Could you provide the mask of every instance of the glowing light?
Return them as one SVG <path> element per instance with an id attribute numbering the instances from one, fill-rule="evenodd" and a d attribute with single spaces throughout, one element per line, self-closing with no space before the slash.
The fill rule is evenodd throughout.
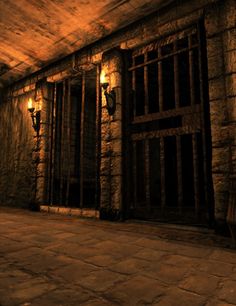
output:
<path id="1" fill-rule="evenodd" d="M 108 83 L 107 80 L 107 79 L 106 75 L 104 71 L 101 71 L 100 78 L 100 83 L 103 84 Z"/>
<path id="2" fill-rule="evenodd" d="M 28 109 L 32 109 L 33 107 L 33 103 L 32 98 L 29 98 L 28 103 Z"/>

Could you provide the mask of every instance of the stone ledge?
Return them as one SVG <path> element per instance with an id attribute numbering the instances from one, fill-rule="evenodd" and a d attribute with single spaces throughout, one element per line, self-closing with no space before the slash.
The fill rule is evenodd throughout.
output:
<path id="1" fill-rule="evenodd" d="M 100 217 L 100 213 L 98 210 L 85 208 L 82 209 L 78 208 L 61 207 L 55 206 L 44 205 L 40 205 L 40 212 L 54 213 L 57 214 L 65 215 L 82 217 L 89 218 L 94 218 L 99 219 Z"/>

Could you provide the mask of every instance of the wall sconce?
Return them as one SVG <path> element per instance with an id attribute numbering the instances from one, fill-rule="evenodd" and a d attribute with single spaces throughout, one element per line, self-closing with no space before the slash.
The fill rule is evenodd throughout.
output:
<path id="1" fill-rule="evenodd" d="M 101 88 L 102 86 L 103 90 L 106 100 L 106 107 L 108 111 L 109 115 L 113 115 L 115 111 L 116 107 L 116 95 L 114 89 L 113 89 L 108 92 L 109 81 L 108 83 L 105 73 L 102 70 L 101 74 L 100 79 Z"/>
<path id="2" fill-rule="evenodd" d="M 32 98 L 29 98 L 28 103 L 28 111 L 30 112 L 32 121 L 32 126 L 34 129 L 36 133 L 37 131 L 37 137 L 39 136 L 40 126 L 40 119 L 41 115 L 40 117 L 41 110 L 39 109 L 36 110 L 34 106 L 33 107 L 33 103 Z"/>

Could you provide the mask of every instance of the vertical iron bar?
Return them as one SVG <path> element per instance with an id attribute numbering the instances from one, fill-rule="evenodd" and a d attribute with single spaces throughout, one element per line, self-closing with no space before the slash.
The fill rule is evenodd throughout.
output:
<path id="1" fill-rule="evenodd" d="M 100 78 L 101 68 L 98 64 L 97 66 L 96 73 L 96 187 L 95 200 L 97 210 L 99 206 L 100 205 L 99 200 L 99 193 L 100 187 L 99 189 L 100 183 L 99 185 L 100 161 L 101 141 L 101 97 Z"/>
<path id="2" fill-rule="evenodd" d="M 137 142 L 133 141 L 133 149 L 132 147 L 133 155 L 132 153 L 133 157 L 133 207 L 131 208 L 135 208 L 137 205 L 137 154 L 136 143 Z"/>
<path id="3" fill-rule="evenodd" d="M 136 79 L 135 70 L 132 70 L 132 96 L 133 102 L 132 100 L 133 106 L 133 117 L 135 117 L 137 112 L 136 111 Z M 134 57 L 132 59 L 132 64 L 134 67 L 135 62 Z"/>
<path id="4" fill-rule="evenodd" d="M 150 165 L 149 148 L 149 139 L 147 139 L 144 141 L 145 149 L 145 159 L 144 163 L 145 169 L 145 187 L 146 201 L 148 210 L 150 211 L 151 206 L 150 203 Z"/>
<path id="5" fill-rule="evenodd" d="M 165 181 L 165 154 L 164 143 L 164 139 L 162 136 L 160 139 L 160 164 L 161 170 L 160 168 L 161 174 L 161 203 L 162 211 L 165 207 L 166 203 L 166 198 Z"/>
<path id="6" fill-rule="evenodd" d="M 69 202 L 70 183 L 71 162 L 70 158 L 71 154 L 71 90 L 70 79 L 68 79 L 67 82 L 67 156 L 67 174 L 66 189 L 66 193 L 65 206 L 68 206 Z"/>
<path id="7" fill-rule="evenodd" d="M 144 114 L 147 115 L 149 110 L 148 103 L 148 95 L 149 97 L 148 88 L 148 66 L 144 66 Z M 147 53 L 145 53 L 144 58 L 145 63 L 147 60 Z"/>
<path id="8" fill-rule="evenodd" d="M 64 79 L 63 84 L 63 90 L 62 101 L 61 120 L 61 135 L 60 139 L 61 143 L 60 150 L 60 181 L 59 198 L 59 202 L 61 206 L 63 203 L 63 194 L 64 176 L 64 169 L 65 169 L 64 165 L 65 151 L 64 153 L 65 148 L 64 144 L 65 140 L 64 134 L 65 124 L 65 94 L 66 84 Z"/>
<path id="9" fill-rule="evenodd" d="M 175 96 L 175 108 L 179 108 L 180 107 L 180 103 L 179 86 L 179 77 L 178 60 L 178 54 L 174 55 L 174 80 Z M 174 52 L 178 51 L 177 50 L 177 41 L 175 41 L 174 44 Z"/>
<path id="10" fill-rule="evenodd" d="M 182 212 L 183 200 L 183 190 L 182 173 L 182 162 L 181 145 L 181 140 L 180 135 L 177 135 L 176 137 L 176 141 L 177 163 L 177 173 L 178 191 L 178 204 L 180 214 Z"/>
<path id="11" fill-rule="evenodd" d="M 195 96 L 194 79 L 194 67 L 193 50 L 191 49 L 192 47 L 192 40 L 191 36 L 188 36 L 189 55 L 189 69 L 190 85 L 190 89 L 191 105 L 192 107 L 195 103 Z"/>
<path id="12" fill-rule="evenodd" d="M 192 133 L 192 138 L 193 156 L 193 167 L 194 185 L 194 193 L 195 211 L 196 215 L 198 215 L 199 209 L 200 200 L 199 199 L 199 175 L 198 171 L 199 167 L 198 154 L 197 137 L 195 132 L 193 135 Z"/>
<path id="13" fill-rule="evenodd" d="M 82 209 L 84 204 L 83 201 L 84 199 L 83 194 L 84 176 L 83 165 L 84 167 L 84 127 L 85 109 L 85 85 L 86 87 L 85 80 L 85 71 L 83 71 L 82 76 L 82 99 L 81 104 L 82 102 L 81 109 L 81 117 L 80 136 L 80 208 Z"/>
<path id="14" fill-rule="evenodd" d="M 162 112 L 163 110 L 163 86 L 162 69 L 162 62 L 160 61 L 158 61 L 158 80 L 159 96 L 159 111 Z M 159 46 L 158 51 L 158 58 L 162 57 L 161 56 L 161 49 Z"/>

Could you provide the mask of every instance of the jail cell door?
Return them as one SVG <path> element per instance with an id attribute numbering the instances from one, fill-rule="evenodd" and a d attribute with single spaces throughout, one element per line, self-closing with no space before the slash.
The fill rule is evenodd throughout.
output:
<path id="1" fill-rule="evenodd" d="M 51 204 L 61 206 L 95 208 L 97 204 L 98 185 L 97 178 L 97 145 L 96 143 L 98 130 L 96 122 L 98 114 L 97 109 L 98 100 L 97 97 L 97 87 L 98 81 L 96 69 L 87 71 L 73 79 L 67 79 L 62 82 L 55 84 L 54 97 L 54 104 L 52 138 L 51 167 Z"/>
<path id="2" fill-rule="evenodd" d="M 209 129 L 207 121 L 208 115 L 207 99 L 204 94 L 203 56 L 200 30 L 197 26 L 149 45 L 133 52 L 132 59 L 132 65 L 129 69 L 132 81 L 133 101 L 130 127 L 132 171 L 131 178 L 132 183 L 130 212 L 133 212 L 134 217 L 149 219 L 155 219 L 176 222 L 205 223 L 209 218 L 210 205 L 209 194 L 209 158 L 210 146 Z"/>

